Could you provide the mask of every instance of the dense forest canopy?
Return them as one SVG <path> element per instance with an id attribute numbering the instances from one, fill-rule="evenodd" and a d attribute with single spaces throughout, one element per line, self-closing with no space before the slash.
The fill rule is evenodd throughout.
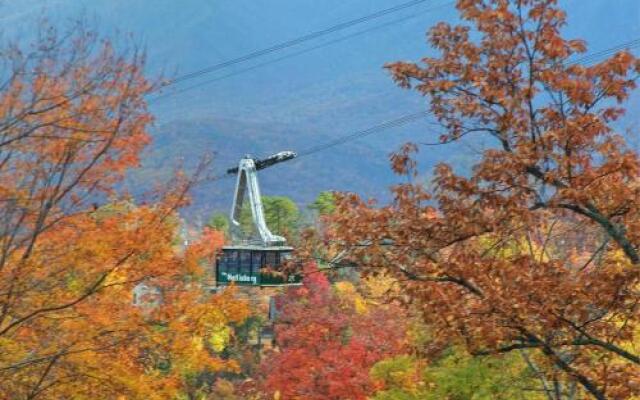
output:
<path id="1" fill-rule="evenodd" d="M 151 191 L 128 193 L 126 179 L 145 162 L 155 116 L 148 104 L 171 83 L 171 79 L 147 74 L 145 52 L 129 41 L 116 43 L 81 21 L 62 28 L 42 21 L 35 34 L 2 44 L 0 58 L 0 397 L 10 399 L 283 399 L 417 400 L 438 399 L 496 399 L 559 400 L 640 398 L 640 183 L 640 156 L 634 148 L 636 130 L 620 130 L 620 119 L 636 111 L 627 105 L 640 73 L 640 61 L 627 46 L 612 48 L 594 58 L 584 40 L 566 35 L 567 16 L 558 0 L 456 0 L 457 21 L 435 23 L 428 31 L 424 56 L 414 61 L 391 61 L 383 67 L 400 87 L 435 121 L 385 159 L 398 181 L 380 203 L 347 191 L 321 191 L 307 205 L 283 195 L 263 195 L 265 223 L 294 248 L 256 245 L 255 213 L 245 204 L 240 217 L 241 232 L 254 243 L 243 249 L 230 234 L 227 214 L 212 213 L 198 223 L 185 209 L 201 185 L 219 184 L 208 154 L 185 161 Z M 224 255 L 251 274 L 269 259 L 268 272 L 301 277 L 280 286 L 243 285 L 240 281 L 216 282 L 216 269 Z M 442 149 L 470 138 L 486 144 L 463 172 L 455 163 L 438 163 L 429 176 L 421 161 Z M 316 147 L 317 158 L 344 144 L 354 136 Z M 362 156 L 348 165 L 354 168 L 369 161 Z M 282 184 L 304 186 L 305 182 L 279 179 Z"/>

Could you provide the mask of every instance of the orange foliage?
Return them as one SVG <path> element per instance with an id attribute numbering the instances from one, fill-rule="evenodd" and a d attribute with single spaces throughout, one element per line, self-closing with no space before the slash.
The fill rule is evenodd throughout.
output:
<path id="1" fill-rule="evenodd" d="M 99 42 L 94 35 L 78 27 L 68 37 L 46 28 L 30 54 L 11 47 L 2 54 L 9 80 L 0 92 L 0 295 L 0 397 L 16 399 L 57 398 L 91 399 L 95 398 L 164 399 L 199 389 L 188 379 L 196 372 L 210 372 L 237 368 L 232 361 L 223 361 L 206 343 L 208 333 L 231 322 L 239 322 L 247 316 L 247 305 L 234 299 L 232 290 L 219 295 L 207 295 L 201 284 L 206 277 L 202 264 L 210 265 L 212 256 L 223 240 L 214 232 L 205 232 L 201 240 L 182 252 L 174 245 L 177 229 L 176 208 L 184 204 L 190 180 L 180 175 L 155 202 L 137 207 L 113 189 L 129 168 L 137 166 L 139 154 L 150 139 L 145 129 L 152 119 L 147 112 L 144 97 L 154 87 L 142 76 L 143 58 L 134 51 L 127 57 L 118 55 L 108 43 Z M 133 303 L 134 286 L 145 283 L 154 297 L 136 299 L 137 307 Z"/>
<path id="2" fill-rule="evenodd" d="M 583 391 L 598 399 L 640 396 L 640 356 L 634 348 L 639 330 L 640 224 L 640 159 L 610 125 L 625 112 L 620 103 L 627 99 L 640 69 L 640 62 L 626 50 L 589 67 L 570 63 L 587 48 L 581 40 L 567 40 L 560 35 L 566 16 L 554 0 L 457 0 L 457 7 L 464 21 L 463 25 L 438 24 L 429 32 L 429 41 L 440 55 L 424 58 L 422 64 L 399 62 L 387 66 L 399 85 L 417 90 L 429 99 L 431 110 L 443 128 L 442 143 L 470 135 L 486 135 L 495 139 L 496 146 L 485 151 L 469 177 L 456 175 L 448 164 L 437 166 L 432 192 L 420 185 L 406 184 L 394 188 L 395 204 L 378 209 L 352 195 L 343 196 L 335 216 L 333 234 L 367 273 L 385 270 L 402 282 L 406 294 L 423 308 L 425 319 L 434 326 L 435 340 L 445 343 L 456 341 L 475 354 L 492 354 L 524 349 L 535 353 L 543 375 L 563 374 L 565 379 L 580 383 Z M 409 145 L 392 159 L 396 172 L 416 174 L 411 158 L 418 147 Z"/>

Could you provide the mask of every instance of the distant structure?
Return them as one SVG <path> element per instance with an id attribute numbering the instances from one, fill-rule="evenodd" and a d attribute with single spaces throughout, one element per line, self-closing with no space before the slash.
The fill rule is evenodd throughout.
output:
<path id="1" fill-rule="evenodd" d="M 284 237 L 273 234 L 266 223 L 257 175 L 257 171 L 297 157 L 295 152 L 289 151 L 283 151 L 262 159 L 255 159 L 248 154 L 240 160 L 238 166 L 227 170 L 227 174 L 237 175 L 235 191 L 230 216 L 230 227 L 232 244 L 224 247 L 216 262 L 216 285 L 226 285 L 233 282 L 237 285 L 252 286 L 278 286 L 301 283 L 301 276 L 293 271 L 286 271 L 287 261 L 291 259 L 292 247 L 286 245 L 286 241 Z M 257 232 L 257 237 L 248 239 L 242 237 L 240 218 L 245 198 L 249 201 L 253 225 Z"/>
<path id="2" fill-rule="evenodd" d="M 133 290 L 133 297 L 132 304 L 143 309 L 152 309 L 158 306 L 162 303 L 162 294 L 160 289 L 145 282 L 143 282 L 136 285 Z"/>

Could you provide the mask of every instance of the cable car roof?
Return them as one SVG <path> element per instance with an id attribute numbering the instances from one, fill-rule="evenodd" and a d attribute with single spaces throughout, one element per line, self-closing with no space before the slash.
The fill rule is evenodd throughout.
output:
<path id="1" fill-rule="evenodd" d="M 293 247 L 289 246 L 265 246 L 258 244 L 233 244 L 229 245 L 222 246 L 223 251 L 226 250 L 240 250 L 261 251 L 293 251 Z"/>

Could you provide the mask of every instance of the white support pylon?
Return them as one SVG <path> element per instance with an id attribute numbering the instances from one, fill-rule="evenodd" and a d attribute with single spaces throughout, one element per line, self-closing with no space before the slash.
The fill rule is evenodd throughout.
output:
<path id="1" fill-rule="evenodd" d="M 237 240 L 240 236 L 241 229 L 240 216 L 245 196 L 248 195 L 248 198 L 251 210 L 253 223 L 257 230 L 263 246 L 281 246 L 285 244 L 286 240 L 284 237 L 273 234 L 269 229 L 266 223 L 257 176 L 256 166 L 253 158 L 246 156 L 240 160 L 237 171 L 237 179 L 233 203 L 230 216 L 231 232 L 233 240 Z"/>

